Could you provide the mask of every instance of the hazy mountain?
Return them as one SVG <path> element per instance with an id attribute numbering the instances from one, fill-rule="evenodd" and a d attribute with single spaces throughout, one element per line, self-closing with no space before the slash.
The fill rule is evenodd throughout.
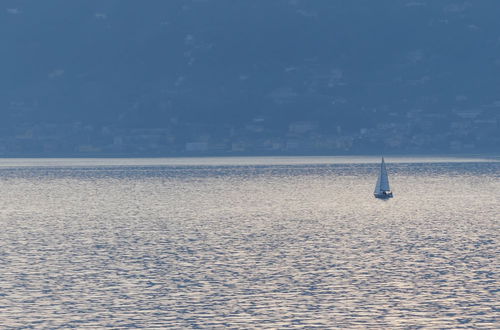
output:
<path id="1" fill-rule="evenodd" d="M 4 130 L 43 123 L 58 124 L 80 122 L 94 127 L 155 128 L 182 126 L 181 133 L 189 135 L 184 128 L 202 125 L 210 136 L 225 135 L 229 129 L 243 129 L 246 125 L 259 122 L 268 136 L 282 137 L 290 132 L 290 125 L 296 122 L 318 122 L 317 134 L 357 134 L 361 130 L 382 129 L 389 122 L 411 131 L 408 136 L 448 132 L 456 118 L 469 118 L 489 122 L 487 140 L 472 132 L 477 147 L 490 150 L 497 141 L 500 104 L 500 2 L 496 0 L 469 1 L 447 0 L 364 0 L 352 1 L 318 0 L 254 0 L 168 0 L 79 0 L 13 1 L 5 0 L 0 13 L 0 69 L 0 106 Z M 413 125 L 426 116 L 433 119 L 431 124 Z M 197 138 L 191 135 L 176 139 L 183 143 Z"/>

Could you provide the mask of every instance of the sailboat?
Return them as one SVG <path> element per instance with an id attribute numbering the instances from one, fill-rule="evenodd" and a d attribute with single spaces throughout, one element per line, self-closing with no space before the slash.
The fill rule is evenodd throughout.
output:
<path id="1" fill-rule="evenodd" d="M 392 198 L 393 194 L 391 190 L 390 189 L 388 176 L 385 164 L 384 158 L 382 157 L 381 167 L 380 168 L 380 172 L 375 188 L 374 192 L 374 196 L 377 198 L 384 199 Z"/>

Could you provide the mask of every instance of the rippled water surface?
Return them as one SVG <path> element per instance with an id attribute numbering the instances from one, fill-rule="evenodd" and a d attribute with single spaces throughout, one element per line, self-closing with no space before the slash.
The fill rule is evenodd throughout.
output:
<path id="1" fill-rule="evenodd" d="M 447 328 L 473 327 L 498 328 L 500 188 L 500 163 L 486 160 L 386 159 L 395 197 L 388 201 L 375 200 L 372 194 L 378 170 L 377 158 L 248 158 L 244 159 L 130 160 L 0 160 L 0 322 L 3 326 L 62 327 L 154 327 L 197 328 L 370 327 L 387 328 L 421 326 Z"/>

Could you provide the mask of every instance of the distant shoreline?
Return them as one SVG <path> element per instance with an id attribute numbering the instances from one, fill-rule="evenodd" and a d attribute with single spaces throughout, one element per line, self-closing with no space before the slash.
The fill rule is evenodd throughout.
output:
<path id="1" fill-rule="evenodd" d="M 317 166 L 367 164 L 375 166 L 380 162 L 380 155 L 353 155 L 351 156 L 252 156 L 210 157 L 111 157 L 106 158 L 102 157 L 78 157 L 50 158 L 46 157 L 18 158 L 0 158 L 0 168 L 7 168 L 52 167 L 56 168 L 63 167 L 76 167 L 80 168 L 91 167 L 156 167 L 178 167 L 245 166 L 300 166 L 319 165 Z M 385 158 L 387 163 L 394 164 L 425 164 L 468 163 L 500 163 L 500 156 L 464 156 L 448 155 L 444 156 L 428 155 L 401 155 L 397 156 L 387 155 Z"/>

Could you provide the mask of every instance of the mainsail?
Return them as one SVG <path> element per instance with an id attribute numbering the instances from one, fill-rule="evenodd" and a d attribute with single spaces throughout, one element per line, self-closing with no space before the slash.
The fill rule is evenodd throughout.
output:
<path id="1" fill-rule="evenodd" d="M 386 191 L 390 191 L 389 181 L 387 172 L 385 164 L 384 158 L 382 158 L 381 168 L 380 170 L 380 174 L 377 180 L 374 193 L 377 194 Z"/>

